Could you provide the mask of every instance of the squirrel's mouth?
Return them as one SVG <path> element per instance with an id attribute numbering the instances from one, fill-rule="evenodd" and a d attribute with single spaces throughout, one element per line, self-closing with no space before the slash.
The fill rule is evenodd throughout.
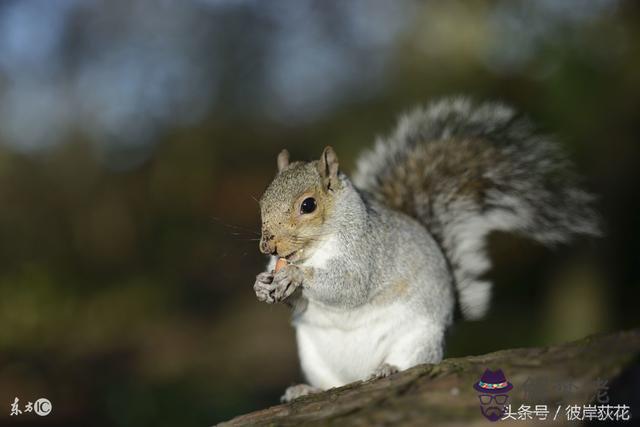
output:
<path id="1" fill-rule="evenodd" d="M 282 257 L 280 258 L 285 258 L 288 262 L 293 263 L 294 263 L 301 260 L 303 249 L 299 249 L 291 252 L 289 254 Z"/>

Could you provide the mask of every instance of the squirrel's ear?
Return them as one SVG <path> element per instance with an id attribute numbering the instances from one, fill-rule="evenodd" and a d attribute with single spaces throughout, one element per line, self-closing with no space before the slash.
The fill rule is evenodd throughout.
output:
<path id="1" fill-rule="evenodd" d="M 339 188 L 340 184 L 338 177 L 339 165 L 337 155 L 331 146 L 325 147 L 318 163 L 318 170 L 323 182 L 325 189 L 329 190 Z"/>
<path id="2" fill-rule="evenodd" d="M 279 154 L 277 158 L 277 162 L 278 172 L 279 172 L 286 168 L 289 164 L 289 152 L 285 149 L 283 149 Z"/>

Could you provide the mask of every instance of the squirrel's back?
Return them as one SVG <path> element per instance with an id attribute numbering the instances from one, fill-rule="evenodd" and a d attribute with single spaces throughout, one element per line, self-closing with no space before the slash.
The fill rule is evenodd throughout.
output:
<path id="1" fill-rule="evenodd" d="M 530 122 L 506 106 L 495 103 L 473 104 L 465 99 L 445 99 L 402 117 L 395 131 L 387 138 L 378 139 L 373 149 L 363 154 L 358 161 L 353 181 L 356 186 L 384 204 L 418 219 L 431 233 L 442 247 L 453 272 L 462 313 L 467 319 L 479 318 L 488 310 L 491 284 L 480 277 L 491 267 L 486 251 L 486 238 L 491 231 L 498 230 L 518 232 L 549 245 L 567 241 L 577 234 L 599 235 L 597 216 L 591 207 L 593 196 L 578 187 L 578 178 L 571 164 L 549 137 L 537 134 Z"/>

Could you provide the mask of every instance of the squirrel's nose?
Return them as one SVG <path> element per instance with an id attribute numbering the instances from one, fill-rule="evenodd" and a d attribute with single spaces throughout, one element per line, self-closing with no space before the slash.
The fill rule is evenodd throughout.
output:
<path id="1" fill-rule="evenodd" d="M 273 236 L 270 236 L 266 238 L 264 237 L 262 238 L 260 244 L 260 251 L 265 254 L 270 255 L 272 255 L 276 253 L 276 246 L 273 240 Z"/>

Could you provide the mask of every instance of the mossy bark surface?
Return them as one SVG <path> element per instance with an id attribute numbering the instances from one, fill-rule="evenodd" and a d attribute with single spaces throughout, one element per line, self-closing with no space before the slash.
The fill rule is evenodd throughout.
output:
<path id="1" fill-rule="evenodd" d="M 606 404 L 632 404 L 631 413 L 634 420 L 640 416 L 634 412 L 633 402 L 615 399 L 633 400 L 638 393 L 640 342 L 640 329 L 628 331 L 592 336 L 578 341 L 551 347 L 510 349 L 479 356 L 446 359 L 442 363 L 421 365 L 383 379 L 355 383 L 298 399 L 288 404 L 279 405 L 237 417 L 220 425 L 231 426 L 256 425 L 339 425 L 370 426 L 375 425 L 483 426 L 492 425 L 480 412 L 478 394 L 472 387 L 486 369 L 502 369 L 514 388 L 508 393 L 513 412 L 522 405 L 546 405 L 552 412 L 545 422 L 551 425 L 568 424 L 579 425 L 574 421 L 567 421 L 564 410 L 567 405 Z M 501 424 L 525 425 L 540 424 L 540 420 L 501 420 Z M 555 421 L 550 419 L 558 405 L 563 409 Z"/>

